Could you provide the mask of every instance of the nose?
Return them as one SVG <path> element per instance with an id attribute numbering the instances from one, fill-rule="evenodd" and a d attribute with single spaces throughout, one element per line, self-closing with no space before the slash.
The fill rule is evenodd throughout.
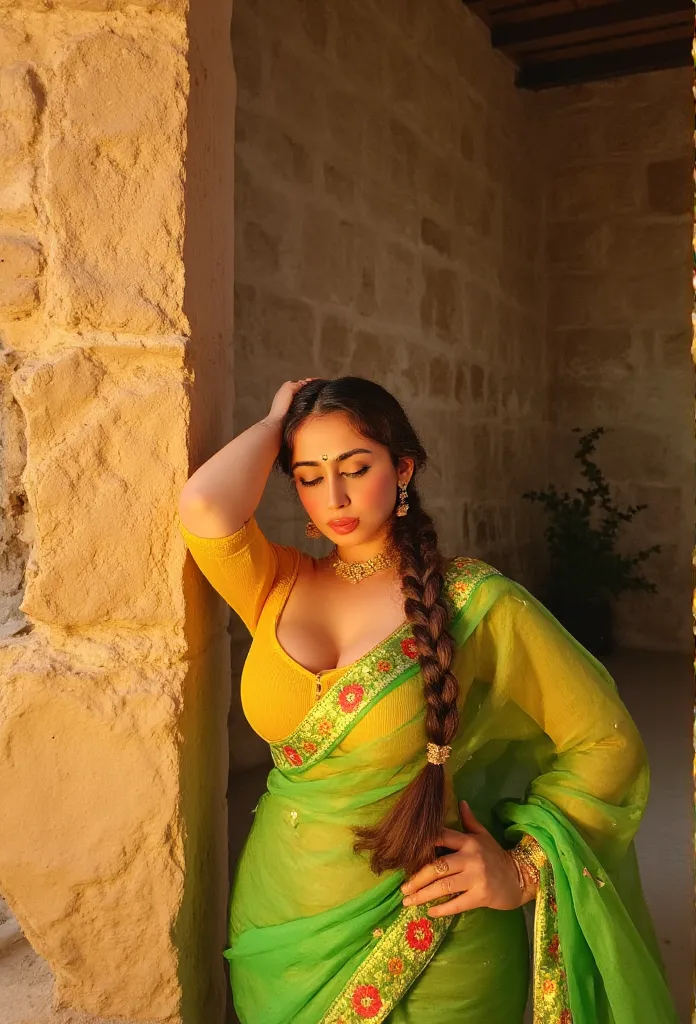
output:
<path id="1" fill-rule="evenodd" d="M 350 503 L 345 487 L 345 483 L 342 476 L 338 473 L 329 475 L 328 481 L 329 493 L 328 506 L 331 511 L 343 508 Z"/>

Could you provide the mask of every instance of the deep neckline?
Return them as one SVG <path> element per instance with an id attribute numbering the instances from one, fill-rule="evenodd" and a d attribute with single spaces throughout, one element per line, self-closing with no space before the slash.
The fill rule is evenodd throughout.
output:
<path id="1" fill-rule="evenodd" d="M 391 641 L 402 631 L 410 626 L 408 619 L 404 619 L 400 625 L 371 648 L 350 663 L 322 670 L 318 672 L 313 672 L 290 655 L 280 643 L 277 632 L 279 621 L 298 577 L 303 557 L 313 558 L 296 548 L 298 556 L 295 561 L 295 565 L 288 578 L 273 619 L 272 638 L 277 649 L 286 660 L 296 669 L 315 680 L 320 676 L 325 676 L 340 672 L 344 673 L 353 668 L 361 661 L 372 655 L 381 647 Z"/>

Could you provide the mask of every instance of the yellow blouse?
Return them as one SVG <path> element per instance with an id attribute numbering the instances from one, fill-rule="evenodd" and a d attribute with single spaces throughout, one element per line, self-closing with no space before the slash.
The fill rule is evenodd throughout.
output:
<path id="1" fill-rule="evenodd" d="M 294 731 L 317 699 L 339 680 L 355 663 L 315 674 L 302 666 L 286 653 L 277 640 L 276 626 L 303 561 L 312 557 L 297 549 L 268 541 L 253 516 L 239 531 L 227 537 L 210 539 L 196 536 L 179 521 L 179 529 L 194 559 L 204 575 L 245 623 L 253 639 L 242 673 L 241 698 L 244 713 L 254 731 L 269 743 L 277 743 Z M 421 684 L 398 688 L 379 702 L 370 714 L 351 731 L 349 746 L 391 733 L 401 722 L 410 720 L 423 704 Z"/>
<path id="2" fill-rule="evenodd" d="M 556 803 L 591 839 L 603 843 L 601 815 L 597 814 L 597 799 L 620 806 L 634 786 L 647 785 L 646 754 L 642 740 L 606 669 L 593 659 L 524 588 L 503 576 L 493 604 L 484 583 L 469 600 L 476 628 L 455 653 L 452 669 L 460 687 L 459 709 L 469 708 L 476 719 L 474 727 L 465 726 L 474 764 L 486 771 L 487 762 L 514 737 L 544 737 L 544 769 L 534 780 L 531 791 Z M 178 525 L 192 556 L 207 579 L 244 621 L 253 638 L 241 679 L 242 708 L 251 726 L 266 742 L 276 744 L 293 734 L 317 698 L 316 683 L 321 682 L 320 697 L 353 666 L 349 665 L 315 675 L 292 659 L 277 642 L 276 625 L 306 553 L 268 541 L 253 517 L 239 531 L 225 538 L 200 538 Z M 371 740 L 379 740 L 395 764 L 406 763 L 426 747 L 422 680 L 419 671 L 380 698 L 366 715 L 355 722 L 340 744 L 345 754 Z M 447 808 L 447 824 L 458 822 L 456 803 Z M 482 616 L 475 609 L 479 601 L 488 609 Z"/>

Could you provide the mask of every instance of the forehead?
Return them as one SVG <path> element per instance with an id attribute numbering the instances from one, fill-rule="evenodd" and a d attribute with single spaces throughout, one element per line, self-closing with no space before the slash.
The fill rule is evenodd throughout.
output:
<path id="1" fill-rule="evenodd" d="M 319 416 L 310 416 L 299 427 L 295 436 L 292 455 L 294 461 L 306 459 L 317 460 L 325 453 L 331 458 L 356 447 L 365 447 L 375 451 L 378 446 L 354 428 L 350 420 L 344 413 L 329 413 Z"/>

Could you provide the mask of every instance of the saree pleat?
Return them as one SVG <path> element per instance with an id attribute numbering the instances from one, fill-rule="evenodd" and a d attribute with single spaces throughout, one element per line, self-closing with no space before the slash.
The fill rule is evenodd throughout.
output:
<path id="1" fill-rule="evenodd" d="M 428 917 L 428 906 L 402 907 L 402 871 L 375 877 L 365 856 L 354 854 L 352 826 L 378 821 L 424 764 L 426 736 L 415 641 L 407 624 L 347 672 L 312 709 L 292 734 L 271 747 L 275 765 L 235 872 L 231 904 L 228 957 L 235 1007 L 242 1024 L 356 1024 L 360 1021 L 433 1024 L 521 1024 L 530 970 L 524 912 L 478 909 L 445 918 Z M 508 848 L 525 832 L 537 838 L 547 856 L 535 912 L 532 963 L 535 1024 L 673 1024 L 677 1021 L 640 884 L 632 841 L 648 799 L 649 775 L 643 744 L 608 674 L 525 589 L 478 560 L 455 559 L 445 583 L 457 651 L 453 667 L 460 685 L 460 725 L 447 766 L 447 826 L 459 829 L 458 800 L 466 797 L 478 819 Z M 369 713 L 397 696 L 400 708 L 418 708 L 384 736 L 368 738 Z"/>

